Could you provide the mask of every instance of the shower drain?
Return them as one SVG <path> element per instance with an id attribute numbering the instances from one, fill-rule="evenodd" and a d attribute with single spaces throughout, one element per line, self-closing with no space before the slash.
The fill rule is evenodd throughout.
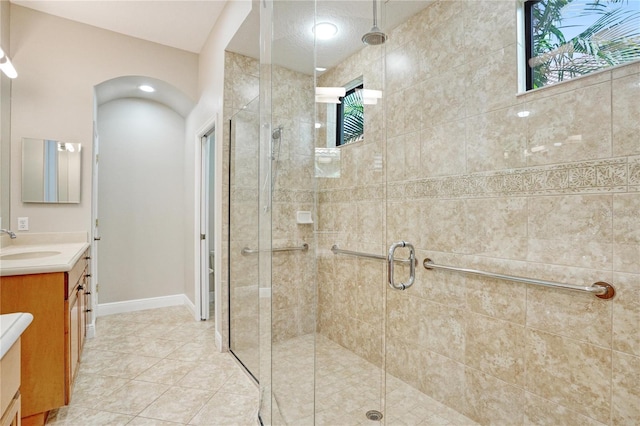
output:
<path id="1" fill-rule="evenodd" d="M 380 421 L 382 419 L 383 415 L 380 411 L 375 410 L 371 410 L 365 413 L 368 420 L 376 421 Z"/>

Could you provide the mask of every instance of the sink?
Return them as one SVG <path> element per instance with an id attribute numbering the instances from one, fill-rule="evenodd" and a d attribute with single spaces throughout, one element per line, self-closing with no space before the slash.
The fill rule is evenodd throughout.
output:
<path id="1" fill-rule="evenodd" d="M 58 251 L 30 251 L 28 252 L 24 252 L 2 255 L 0 255 L 0 260 L 18 260 L 33 259 L 44 258 L 54 256 L 62 253 Z"/>

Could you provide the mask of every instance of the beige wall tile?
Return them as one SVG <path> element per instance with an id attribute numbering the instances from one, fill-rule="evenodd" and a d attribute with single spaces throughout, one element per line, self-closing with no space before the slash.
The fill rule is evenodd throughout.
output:
<path id="1" fill-rule="evenodd" d="M 600 299 L 589 294 L 582 294 L 550 288 L 530 286 L 527 291 L 527 326 L 538 330 L 549 331 L 571 338 L 584 341 L 606 347 L 611 347 L 611 313 L 612 305 L 609 301 Z"/>
<path id="2" fill-rule="evenodd" d="M 464 75 L 467 71 L 463 65 L 456 68 L 448 70 L 446 74 L 442 75 L 435 75 L 422 83 L 422 90 L 418 92 L 422 97 L 420 107 L 423 112 L 422 122 L 424 127 L 430 127 L 436 124 L 464 119 L 466 114 L 465 87 Z"/>
<path id="3" fill-rule="evenodd" d="M 526 198 L 490 198 L 488 199 L 471 199 L 466 201 L 466 236 L 468 251 L 473 254 L 502 258 L 525 259 L 527 252 L 527 221 L 528 215 L 527 202 Z"/>
<path id="4" fill-rule="evenodd" d="M 574 241 L 576 250 L 581 247 L 582 242 L 589 241 L 596 241 L 602 243 L 608 243 L 613 241 L 612 223 L 612 197 L 608 195 L 566 195 L 568 196 L 545 197 L 534 197 L 529 200 L 529 223 L 528 228 L 530 237 L 538 239 Z"/>
<path id="5" fill-rule="evenodd" d="M 640 259 L 640 245 L 636 244 L 613 244 L 613 268 L 615 271 L 633 273 L 637 274 L 640 273 L 640 262 L 637 261 Z"/>
<path id="6" fill-rule="evenodd" d="M 432 6 L 426 8 L 420 15 L 420 19 L 416 26 L 417 34 L 413 37 L 419 41 L 420 57 L 420 75 L 430 78 L 445 74 L 465 63 L 465 56 L 458 53 L 464 51 L 465 33 L 464 13 L 466 6 L 466 2 L 435 2 Z M 443 50 L 442 46 L 450 47 Z"/>
<path id="7" fill-rule="evenodd" d="M 618 425 L 627 424 L 635 424 L 640 418 L 640 389 L 638 385 L 640 382 L 640 357 L 625 354 L 617 352 L 613 352 L 613 377 L 612 381 L 613 385 L 612 404 L 612 424 Z"/>
<path id="8" fill-rule="evenodd" d="M 515 96 L 517 92 L 516 53 L 515 39 L 512 44 L 500 48 L 474 60 L 467 62 L 467 74 L 465 80 L 467 84 L 465 94 L 467 101 L 467 115 L 470 116 L 513 106 L 522 102 Z"/>
<path id="9" fill-rule="evenodd" d="M 509 282 L 501 280 L 468 276 L 466 279 L 466 296 L 467 306 L 470 311 L 508 321 L 514 323 L 524 325 L 526 312 L 526 285 L 518 283 Z"/>
<path id="10" fill-rule="evenodd" d="M 430 199 L 421 203 L 420 214 L 420 224 L 429 224 L 425 227 L 423 226 L 415 229 L 421 229 L 420 233 L 419 246 L 432 250 L 436 250 L 442 252 L 463 252 L 466 245 L 466 224 L 467 220 L 466 209 L 466 203 L 462 200 L 448 200 Z"/>
<path id="11" fill-rule="evenodd" d="M 524 110 L 522 106 L 513 106 L 505 109 L 501 109 L 478 115 L 476 111 L 468 111 L 471 116 L 467 120 L 466 134 L 467 146 L 467 166 L 469 173 L 520 167 L 526 166 L 526 126 L 528 117 L 520 117 L 516 115 Z"/>
<path id="12" fill-rule="evenodd" d="M 541 398 L 533 393 L 526 392 L 525 398 L 526 398 L 524 421 L 523 424 L 528 425 L 551 426 L 577 424 L 587 426 L 600 426 L 604 424 L 593 419 L 582 415 L 561 405 L 552 402 L 546 399 Z"/>
<path id="13" fill-rule="evenodd" d="M 640 193 L 633 193 L 631 194 L 615 194 L 613 197 L 613 218 L 614 242 L 621 244 L 633 244 L 640 245 Z"/>
<path id="14" fill-rule="evenodd" d="M 527 118 L 528 124 L 527 134 L 528 146 L 528 152 L 527 161 L 529 165 L 551 164 L 601 158 L 611 157 L 611 83 L 607 82 L 582 88 L 526 103 L 526 107 L 530 114 Z M 562 114 L 556 113 L 563 110 Z"/>
<path id="15" fill-rule="evenodd" d="M 613 301 L 613 346 L 614 350 L 636 355 L 640 357 L 640 275 L 614 273 L 612 284 L 616 289 L 616 295 Z"/>
<path id="16" fill-rule="evenodd" d="M 409 342 L 394 337 L 387 340 L 386 345 L 387 372 L 413 386 L 440 402 L 464 412 L 463 407 L 465 383 L 465 376 L 464 365 L 448 358 L 426 350 Z"/>
<path id="17" fill-rule="evenodd" d="M 472 314 L 467 317 L 465 344 L 465 365 L 480 370 L 503 381 L 520 387 L 524 387 L 525 349 L 525 330 L 524 326 L 506 322 L 481 315 Z"/>
<path id="18" fill-rule="evenodd" d="M 465 42 L 464 49 L 468 60 L 493 53 L 498 50 L 515 42 L 516 28 L 516 20 L 514 19 L 516 11 L 516 3 L 505 0 L 499 0 L 490 2 L 491 7 L 487 7 L 486 1 L 467 1 L 464 14 L 465 22 Z M 516 73 L 516 67 L 508 68 L 512 73 Z"/>
<path id="19" fill-rule="evenodd" d="M 565 406 L 582 414 L 602 422 L 608 422 L 611 409 L 611 405 L 609 397 L 611 390 L 611 351 L 595 346 L 539 331 L 529 330 L 527 334 L 526 385 L 526 390 L 551 401 Z"/>
<path id="20" fill-rule="evenodd" d="M 416 282 L 410 289 L 406 290 L 407 293 L 424 299 L 459 308 L 466 308 L 465 291 L 467 279 L 463 274 L 452 274 L 446 271 L 428 270 L 423 267 L 423 262 L 425 258 L 434 258 L 438 259 L 438 263 L 447 263 L 456 262 L 448 260 L 451 256 L 443 253 L 428 252 L 417 249 L 416 256 L 418 263 L 416 271 Z"/>
<path id="21" fill-rule="evenodd" d="M 463 119 L 458 121 L 435 123 L 423 129 L 420 133 L 420 144 L 417 150 L 413 150 L 408 154 L 416 158 L 420 159 L 420 169 L 411 176 L 427 177 L 462 174 L 465 170 L 466 166 L 464 159 L 465 153 L 466 128 Z"/>
<path id="22" fill-rule="evenodd" d="M 640 73 L 622 78 L 612 80 L 612 116 L 613 138 L 613 156 L 632 155 L 638 155 L 640 152 L 640 102 L 637 101 L 640 96 Z"/>
<path id="23" fill-rule="evenodd" d="M 524 413 L 524 390 L 506 383 L 494 377 L 471 368 L 465 368 L 465 415 L 481 424 L 522 424 Z"/>

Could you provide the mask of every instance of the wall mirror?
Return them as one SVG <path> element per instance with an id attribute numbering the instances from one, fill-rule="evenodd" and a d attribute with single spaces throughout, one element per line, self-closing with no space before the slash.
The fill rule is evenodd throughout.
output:
<path id="1" fill-rule="evenodd" d="M 42 139 L 22 138 L 22 201 L 36 203 L 79 203 L 81 190 L 81 144 Z"/>

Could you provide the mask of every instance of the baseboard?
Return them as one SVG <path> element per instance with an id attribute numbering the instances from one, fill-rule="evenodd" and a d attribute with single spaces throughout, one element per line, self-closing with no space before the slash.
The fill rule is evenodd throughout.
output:
<path id="1" fill-rule="evenodd" d="M 174 295 L 142 299 L 138 299 L 118 302 L 106 303 L 97 305 L 97 317 L 143 310 L 173 306 L 185 305 L 195 313 L 195 307 L 185 294 L 180 294 Z"/>
<path id="2" fill-rule="evenodd" d="M 219 352 L 221 352 L 223 351 L 222 338 L 221 334 L 216 330 L 215 335 L 215 340 L 216 346 Z"/>
<path id="3" fill-rule="evenodd" d="M 182 295 L 184 299 L 183 303 L 191 312 L 194 317 L 197 315 L 195 304 L 185 295 L 184 294 Z"/>
<path id="4" fill-rule="evenodd" d="M 86 327 L 86 338 L 94 338 L 95 336 L 95 325 L 93 324 L 87 324 Z"/>

